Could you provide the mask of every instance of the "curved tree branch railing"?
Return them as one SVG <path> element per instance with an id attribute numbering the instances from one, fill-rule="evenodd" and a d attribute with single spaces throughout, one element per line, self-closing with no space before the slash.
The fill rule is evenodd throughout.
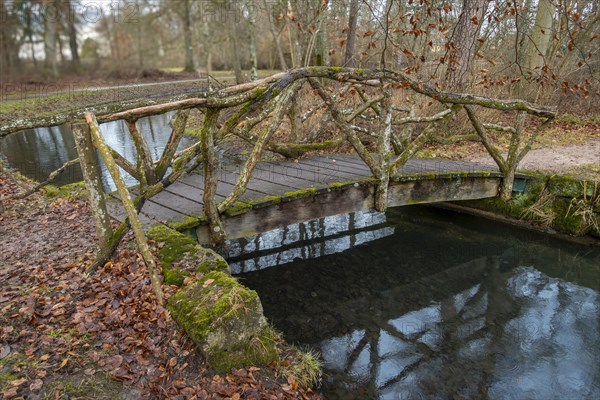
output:
<path id="1" fill-rule="evenodd" d="M 375 209 L 382 211 L 386 210 L 388 183 L 397 177 L 401 167 L 432 138 L 439 123 L 454 117 L 463 107 L 471 124 L 504 176 L 499 192 L 503 199 L 510 199 L 516 168 L 542 129 L 556 117 L 556 110 L 520 100 L 503 100 L 467 94 L 448 93 L 418 82 L 402 72 L 332 67 L 309 67 L 282 72 L 257 81 L 229 87 L 199 96 L 158 104 L 150 100 L 119 105 L 91 107 L 49 117 L 42 116 L 0 124 L 0 137 L 22 129 L 84 120 L 89 129 L 74 129 L 80 161 L 95 210 L 101 247 L 99 262 L 107 258 L 131 225 L 150 271 L 153 287 L 159 297 L 156 271 L 139 224 L 138 214 L 144 202 L 163 190 L 184 174 L 202 164 L 205 178 L 203 202 L 212 240 L 218 244 L 227 238 L 221 217 L 245 192 L 252 172 L 266 149 L 288 157 L 297 157 L 311 150 L 332 149 L 347 143 L 357 152 L 379 182 L 375 195 Z M 252 145 L 252 149 L 231 192 L 219 203 L 216 194 L 218 161 L 214 147 L 231 135 L 239 137 Z M 98 179 L 97 166 L 85 165 L 93 162 L 96 148 L 118 184 L 120 198 L 127 212 L 127 218 L 114 233 L 106 223 L 107 214 Z M 160 158 L 154 161 L 137 123 L 140 118 L 171 112 L 177 111 L 170 137 Z M 103 141 L 99 124 L 116 120 L 125 120 L 136 148 L 137 159 L 135 163 L 127 160 Z M 280 143 L 273 139 L 285 122 L 286 113 L 296 123 L 306 124 L 313 118 L 318 120 L 317 128 L 310 133 L 304 142 Z M 394 103 L 395 91 L 407 91 L 440 106 L 432 115 L 416 116 L 412 105 Z M 192 109 L 198 109 L 203 116 L 199 141 L 181 151 L 177 151 Z M 514 126 L 505 126 L 481 121 L 478 108 L 516 113 Z M 117 165 L 140 182 L 139 194 L 132 200 L 122 186 Z M 508 155 L 504 158 L 490 137 L 489 130 L 511 133 Z M 528 115 L 543 120 L 525 142 L 523 126 Z M 298 110 L 298 98 L 305 89 L 314 95 L 309 111 Z M 326 140 L 317 140 L 324 132 L 331 136 Z M 399 138 L 393 127 L 401 128 L 403 132 Z M 415 129 L 407 129 L 418 125 L 423 129 Z M 375 137 L 368 145 L 367 137 Z"/>

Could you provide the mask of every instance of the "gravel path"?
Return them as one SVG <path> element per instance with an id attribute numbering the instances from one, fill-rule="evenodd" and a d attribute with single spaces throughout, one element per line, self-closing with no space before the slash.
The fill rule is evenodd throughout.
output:
<path id="1" fill-rule="evenodd" d="M 600 164 L 600 139 L 593 138 L 584 143 L 531 150 L 525 157 L 520 165 L 520 169 L 527 170 L 535 169 L 550 172 L 559 172 L 579 167 L 596 164 Z M 495 165 L 494 161 L 488 153 L 480 153 L 466 158 L 467 160 L 482 163 Z"/>

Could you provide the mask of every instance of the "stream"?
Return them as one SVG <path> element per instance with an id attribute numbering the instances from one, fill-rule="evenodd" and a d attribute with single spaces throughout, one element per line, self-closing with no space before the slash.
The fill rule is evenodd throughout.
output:
<path id="1" fill-rule="evenodd" d="M 267 317 L 289 342 L 319 353 L 325 363 L 321 389 L 325 399 L 595 399 L 600 398 L 600 249 L 564 242 L 548 236 L 479 218 L 429 207 L 411 206 L 391 209 L 387 213 L 367 212 L 337 216 L 290 226 L 243 240 L 231 242 L 226 255 L 242 283 L 258 292 Z"/>
<path id="2" fill-rule="evenodd" d="M 63 125 L 49 128 L 38 128 L 19 132 L 8 136 L 0 140 L 0 156 L 11 166 L 24 175 L 37 181 L 44 181 L 54 171 L 70 160 L 77 158 L 77 154 L 72 133 L 68 127 Z M 147 141 L 153 159 L 159 159 L 171 133 L 170 121 L 174 112 L 143 118 L 138 121 L 138 128 Z M 109 146 L 116 150 L 127 159 L 135 163 L 136 153 L 133 141 L 124 121 L 120 120 L 101 124 L 102 135 Z M 54 184 L 61 185 L 83 180 L 79 164 L 70 167 L 55 180 Z M 104 163 L 100 160 L 101 175 L 104 186 L 107 191 L 113 191 L 115 187 Z M 122 174 L 126 182 L 130 186 L 138 183 L 134 178 L 121 169 Z M 186 147 L 192 142 L 184 137 L 180 144 L 179 149 Z"/>

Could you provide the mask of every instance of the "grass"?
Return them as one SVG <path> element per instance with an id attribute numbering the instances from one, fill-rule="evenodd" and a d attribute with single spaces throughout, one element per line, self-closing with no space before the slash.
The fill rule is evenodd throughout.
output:
<path id="1" fill-rule="evenodd" d="M 540 222 L 542 225 L 547 227 L 552 225 L 557 216 L 552 207 L 555 197 L 552 193 L 544 189 L 535 203 L 525 208 L 521 216 L 522 219 Z"/>
<path id="2" fill-rule="evenodd" d="M 567 216 L 571 214 L 576 217 L 580 217 L 583 221 L 587 229 L 592 227 L 595 231 L 600 232 L 600 218 L 598 215 L 598 211 L 600 208 L 600 182 L 597 181 L 588 183 L 593 186 L 593 190 L 590 196 L 587 195 L 587 190 L 588 182 L 584 181 L 583 198 L 573 198 L 567 212 Z"/>
<path id="3" fill-rule="evenodd" d="M 295 356 L 289 364 L 282 367 L 281 374 L 288 379 L 288 382 L 297 382 L 304 387 L 312 387 L 318 384 L 321 378 L 322 372 L 322 364 L 320 360 L 319 354 L 311 350 L 304 351 L 297 348 L 298 347 L 291 346 L 293 351 L 295 352 Z"/>

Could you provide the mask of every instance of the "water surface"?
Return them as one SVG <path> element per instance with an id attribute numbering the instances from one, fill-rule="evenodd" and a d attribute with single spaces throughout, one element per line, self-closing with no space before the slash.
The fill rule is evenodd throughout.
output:
<path id="1" fill-rule="evenodd" d="M 0 153 L 8 164 L 26 176 L 37 181 L 44 181 L 53 172 L 70 160 L 77 158 L 77 154 L 72 133 L 68 127 L 63 125 L 49 128 L 38 128 L 15 133 L 0 140 Z M 138 120 L 138 128 L 147 141 L 153 159 L 159 159 L 171 133 L 170 121 L 174 113 L 168 113 L 144 118 Z M 135 162 L 136 158 L 135 146 L 124 121 L 114 121 L 99 125 L 103 136 L 108 145 L 117 151 L 130 161 Z M 79 165 L 73 165 L 54 181 L 58 185 L 81 181 L 82 177 Z M 100 161 L 101 174 L 105 189 L 113 191 L 115 187 L 104 163 Z M 128 185 L 134 185 L 138 182 L 123 170 L 121 172 Z M 184 138 L 180 144 L 180 150 L 191 142 Z"/>
<path id="2" fill-rule="evenodd" d="M 259 293 L 267 316 L 289 341 L 319 351 L 324 361 L 325 372 L 322 389 L 325 399 L 452 399 L 456 398 L 523 399 L 600 399 L 600 343 L 599 332 L 600 298 L 600 249 L 558 241 L 550 237 L 473 217 L 425 207 L 401 207 L 384 214 L 372 212 L 308 222 L 233 243 L 228 252 L 234 269 L 245 284 Z"/>

